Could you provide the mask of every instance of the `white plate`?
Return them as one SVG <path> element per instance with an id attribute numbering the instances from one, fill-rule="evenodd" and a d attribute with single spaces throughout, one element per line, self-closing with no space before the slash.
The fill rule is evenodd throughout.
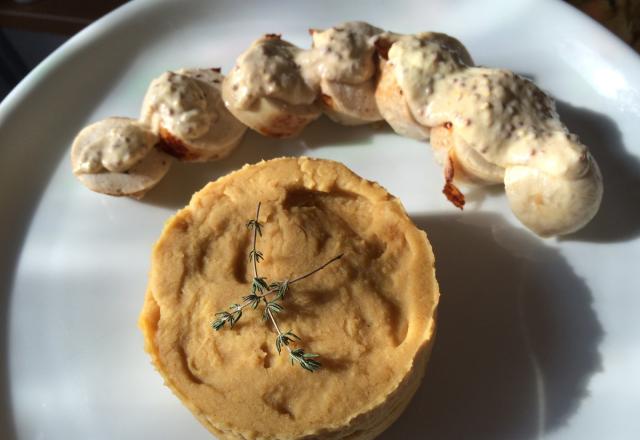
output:
<path id="1" fill-rule="evenodd" d="M 365 177 L 376 180 L 401 198 L 417 223 L 428 232 L 436 250 L 438 275 L 442 286 L 439 338 L 425 382 L 407 412 L 382 438 L 491 439 L 635 439 L 640 438 L 640 238 L 640 62 L 634 52 L 596 24 L 559 1 L 399 1 L 391 3 L 358 1 L 200 2 L 143 1 L 130 3 L 78 34 L 28 76 L 0 107 L 1 147 L 0 155 L 0 258 L 3 332 L 2 393 L 8 409 L 1 412 L 7 439 L 208 439 L 209 435 L 165 387 L 144 352 L 136 321 L 143 299 L 151 247 L 166 219 L 206 182 L 252 161 L 288 154 L 338 159 Z M 532 77 L 560 100 L 560 112 L 569 126 L 590 146 L 601 165 L 605 181 L 604 204 L 596 219 L 584 231 L 561 240 L 540 240 L 515 222 L 501 193 L 472 192 L 473 201 L 461 214 L 441 196 L 442 176 L 427 146 L 380 130 L 340 127 L 321 119 L 296 140 L 275 142 L 250 133 L 233 157 L 219 163 L 177 166 L 143 202 L 95 195 L 74 181 L 67 156 L 73 135 L 85 124 L 110 115 L 136 116 L 148 82 L 165 70 L 188 66 L 231 68 L 234 58 L 259 34 L 276 31 L 297 44 L 308 46 L 307 27 L 324 27 L 350 19 L 362 19 L 395 31 L 440 30 L 462 39 L 479 64 L 509 68 Z"/>

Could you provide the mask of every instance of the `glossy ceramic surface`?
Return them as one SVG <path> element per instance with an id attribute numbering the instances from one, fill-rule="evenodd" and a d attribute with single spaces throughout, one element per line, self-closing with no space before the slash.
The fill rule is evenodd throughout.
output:
<path id="1" fill-rule="evenodd" d="M 141 1 L 129 3 L 74 37 L 30 74 L 0 106 L 0 244 L 2 352 L 0 391 L 8 409 L 2 412 L 3 439 L 204 439 L 211 438 L 163 384 L 145 355 L 136 322 L 145 290 L 151 247 L 165 222 L 201 185 L 247 163 L 284 155 L 306 155 L 338 160 L 399 196 L 418 225 L 426 230 L 436 251 L 438 275 L 443 292 L 438 339 L 424 383 L 407 411 L 381 439 L 537 439 L 640 439 L 640 279 L 640 62 L 636 54 L 598 25 L 559 1 L 412 1 L 251 2 L 195 1 Z M 603 209 L 587 228 L 567 238 L 542 240 L 525 230 L 512 216 L 501 191 L 472 190 L 464 213 L 455 209 L 441 196 L 442 174 L 426 144 L 398 137 L 385 128 L 343 128 L 321 118 L 294 141 L 269 140 L 250 132 L 232 157 L 217 163 L 194 165 L 176 164 L 162 183 L 142 201 L 96 195 L 85 189 L 72 176 L 68 156 L 72 136 L 86 124 L 110 115 L 136 116 L 149 80 L 166 70 L 189 66 L 230 68 L 236 56 L 262 33 L 277 32 L 298 45 L 309 46 L 307 28 L 327 26 L 355 18 L 400 32 L 439 30 L 462 39 L 478 64 L 504 67 L 529 76 L 558 99 L 560 115 L 592 150 L 606 179 Z"/>

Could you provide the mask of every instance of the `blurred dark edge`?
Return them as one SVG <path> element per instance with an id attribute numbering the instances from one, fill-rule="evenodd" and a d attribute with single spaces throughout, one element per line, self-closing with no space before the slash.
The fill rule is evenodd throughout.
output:
<path id="1" fill-rule="evenodd" d="M 126 0 L 105 0 L 97 1 L 75 0 L 39 0 L 18 2 L 13 0 L 0 0 L 0 101 L 4 98 L 32 69 L 70 37 L 97 19 L 126 2 Z"/>

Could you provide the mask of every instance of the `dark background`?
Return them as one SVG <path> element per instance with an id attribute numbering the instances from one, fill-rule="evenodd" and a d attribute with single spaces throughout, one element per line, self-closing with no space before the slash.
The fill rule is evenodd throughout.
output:
<path id="1" fill-rule="evenodd" d="M 97 19 L 126 2 L 123 0 L 0 0 L 0 101 L 4 98 L 19 82 L 30 71 L 52 52 L 73 35 Z"/>

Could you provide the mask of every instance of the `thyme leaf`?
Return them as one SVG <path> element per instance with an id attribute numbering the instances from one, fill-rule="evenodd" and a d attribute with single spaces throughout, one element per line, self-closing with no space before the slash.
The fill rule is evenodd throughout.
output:
<path id="1" fill-rule="evenodd" d="M 266 277 L 260 277 L 258 270 L 258 264 L 265 259 L 263 253 L 257 249 L 257 238 L 262 236 L 264 225 L 259 222 L 261 203 L 258 203 L 255 218 L 248 221 L 245 226 L 253 232 L 253 238 L 252 247 L 249 253 L 249 260 L 253 266 L 253 277 L 251 283 L 251 293 L 242 297 L 242 303 L 229 306 L 230 311 L 222 311 L 215 314 L 216 318 L 211 325 L 214 330 L 219 331 L 229 324 L 229 328 L 233 328 L 243 315 L 243 309 L 250 307 L 255 310 L 263 303 L 264 308 L 262 312 L 263 320 L 270 321 L 276 333 L 275 346 L 279 354 L 283 349 L 287 350 L 292 365 L 297 364 L 304 369 L 310 372 L 314 372 L 320 369 L 322 365 L 317 359 L 319 354 L 306 352 L 302 347 L 291 348 L 291 345 L 301 343 L 301 338 L 291 331 L 281 332 L 275 316 L 286 310 L 281 303 L 290 290 L 292 285 L 305 279 L 320 271 L 329 265 L 343 257 L 343 253 L 338 255 L 307 273 L 290 280 L 276 281 L 268 283 Z M 273 295 L 271 300 L 266 298 Z"/>

